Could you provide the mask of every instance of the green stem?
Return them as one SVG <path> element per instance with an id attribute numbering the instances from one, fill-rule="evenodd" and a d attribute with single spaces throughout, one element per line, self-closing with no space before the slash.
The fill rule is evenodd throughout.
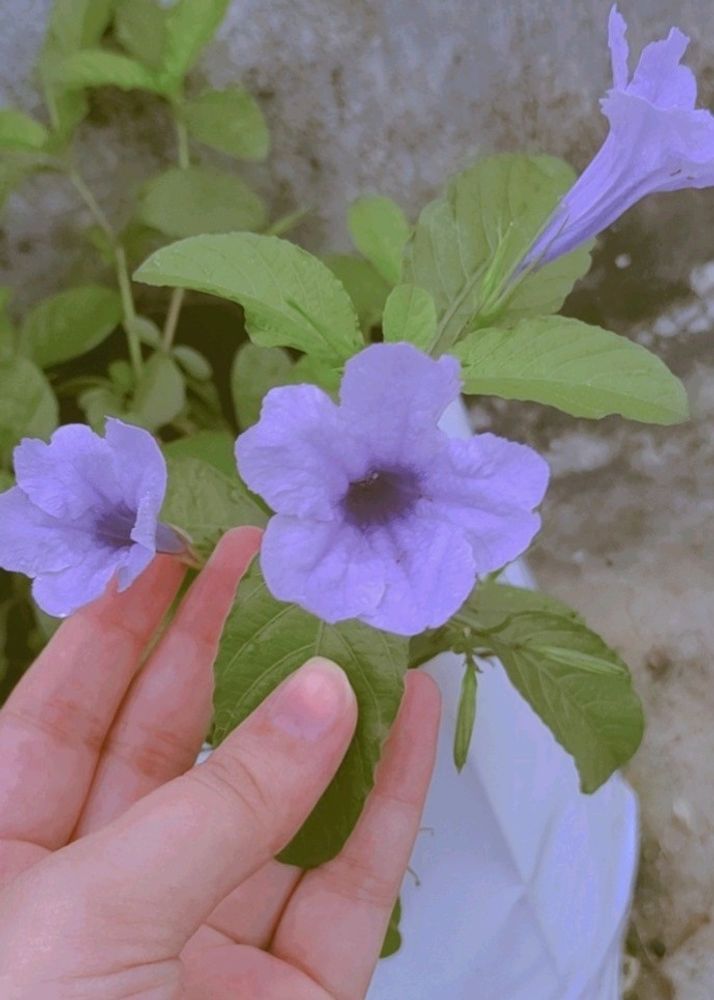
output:
<path id="1" fill-rule="evenodd" d="M 170 300 L 163 331 L 162 342 L 163 347 L 166 352 L 170 351 L 173 343 L 184 298 L 185 294 L 185 290 L 181 288 L 174 288 Z"/>
<path id="2" fill-rule="evenodd" d="M 185 125 L 175 111 L 175 123 L 177 142 L 177 154 L 178 164 L 181 169 L 187 169 L 190 165 L 190 154 L 188 133 Z"/>
<path id="3" fill-rule="evenodd" d="M 136 328 L 136 315 L 131 288 L 125 250 L 122 245 L 116 245 L 115 250 L 116 272 L 121 297 L 123 316 L 123 324 L 126 335 L 132 367 L 137 378 L 142 374 L 143 362 L 140 340 Z"/>
<path id="4" fill-rule="evenodd" d="M 71 168 L 68 175 L 71 182 L 89 210 L 96 223 L 101 229 L 113 245 L 116 246 L 117 240 L 115 233 L 105 214 L 97 202 L 93 194 L 82 177 L 75 168 Z"/>

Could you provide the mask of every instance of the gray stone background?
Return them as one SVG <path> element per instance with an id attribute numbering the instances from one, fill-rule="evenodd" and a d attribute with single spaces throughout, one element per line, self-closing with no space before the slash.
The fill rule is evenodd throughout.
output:
<path id="1" fill-rule="evenodd" d="M 630 943 L 631 998 L 709 1000 L 714 994 L 714 464 L 714 200 L 713 190 L 654 197 L 628 214 L 601 242 L 591 274 L 567 305 L 570 312 L 637 338 L 658 352 L 684 379 L 692 397 L 693 423 L 680 429 L 654 429 L 610 419 L 597 424 L 567 420 L 546 409 L 474 400 L 473 423 L 532 442 L 546 452 L 556 474 L 533 564 L 544 588 L 573 602 L 630 661 L 649 716 L 648 736 L 629 772 L 643 802 L 644 848 Z M 216 41 L 195 72 L 195 81 L 220 85 L 241 80 L 257 94 L 272 126 L 273 149 L 269 164 L 251 169 L 253 182 L 270 198 L 275 216 L 301 205 L 312 212 L 293 236 L 314 250 L 347 246 L 344 211 L 352 197 L 371 190 L 393 196 L 413 215 L 449 175 L 480 152 L 523 149 L 561 154 L 582 169 L 606 131 L 596 103 L 608 82 L 606 31 L 608 0 L 266 0 L 235 0 Z M 87 222 L 71 193 L 39 179 L 11 202 L 0 235 L 0 282 L 15 286 L 20 307 L 61 285 L 77 264 L 72 251 L 76 227 Z M 164 161 L 171 141 L 160 105 L 126 96 L 99 99 L 82 139 L 84 169 L 104 205 L 117 217 L 126 209 L 119 196 Z M 694 40 L 688 59 L 699 75 L 702 105 L 714 105 L 714 38 L 711 0 L 621 0 L 634 50 L 678 23 Z M 34 112 L 40 104 L 30 72 L 42 36 L 50 0 L 0 0 L 0 104 L 14 103 Z"/>

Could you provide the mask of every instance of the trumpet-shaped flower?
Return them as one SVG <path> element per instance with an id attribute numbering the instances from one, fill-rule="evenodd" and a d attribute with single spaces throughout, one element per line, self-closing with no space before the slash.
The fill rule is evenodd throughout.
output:
<path id="1" fill-rule="evenodd" d="M 316 386 L 302 385 L 273 389 L 265 397 L 260 421 L 237 439 L 236 456 L 241 476 L 275 511 L 264 536 L 261 561 L 266 583 L 276 598 L 297 603 L 329 623 L 354 617 L 388 631 L 408 635 L 443 624 L 464 602 L 478 576 L 499 568 L 525 551 L 541 523 L 534 509 L 544 496 L 548 478 L 547 463 L 532 449 L 486 433 L 466 441 L 449 439 L 437 426 L 439 417 L 460 392 L 459 362 L 447 355 L 435 361 L 408 344 L 382 344 L 369 347 L 347 362 L 338 406 Z"/>
<path id="2" fill-rule="evenodd" d="M 524 261 L 524 266 L 538 266 L 561 256 L 601 232 L 647 194 L 687 188 L 701 188 L 714 185 L 714 116 L 707 110 L 696 108 L 697 90 L 696 80 L 690 68 L 679 64 L 690 40 L 678 29 L 673 27 L 667 38 L 647 45 L 632 76 L 629 72 L 625 21 L 614 5 L 610 12 L 609 39 L 614 85 L 600 103 L 610 125 L 609 134 L 600 150 L 560 203 Z"/>
<path id="3" fill-rule="evenodd" d="M 176 553 L 186 550 L 185 542 L 173 529 L 158 522 L 167 484 L 166 464 L 157 443 L 148 431 L 109 418 L 104 439 L 83 425 L 68 425 L 56 430 L 49 444 L 37 439 L 24 439 L 13 453 L 17 485 L 0 495 L 0 567 L 33 577 L 33 598 L 50 615 L 63 617 L 101 595 L 116 574 L 119 589 L 124 591 L 149 564 L 158 551 Z"/>

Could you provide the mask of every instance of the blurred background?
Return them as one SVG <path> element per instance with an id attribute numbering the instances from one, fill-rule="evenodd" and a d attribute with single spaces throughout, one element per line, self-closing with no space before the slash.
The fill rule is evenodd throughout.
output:
<path id="1" fill-rule="evenodd" d="M 628 948 L 640 969 L 629 996 L 635 1000 L 710 1000 L 714 993 L 714 391 L 714 189 L 657 196 L 634 209 L 599 242 L 592 271 L 566 304 L 566 312 L 626 334 L 653 349 L 686 381 L 694 417 L 686 427 L 653 429 L 612 418 L 598 423 L 572 420 L 546 408 L 471 399 L 473 426 L 530 442 L 547 454 L 555 476 L 545 513 L 545 527 L 530 560 L 542 587 L 578 607 L 631 665 L 648 715 L 649 733 L 628 774 L 642 799 L 643 859 Z M 606 0 L 384 0 L 234 0 L 216 39 L 193 73 L 197 85 L 245 84 L 256 96 L 269 122 L 273 146 L 268 162 L 241 171 L 269 202 L 272 218 L 302 207 L 309 213 L 290 237 L 319 253 L 348 248 L 345 208 L 359 194 L 374 192 L 394 197 L 413 217 L 451 174 L 485 152 L 520 150 L 561 155 L 582 170 L 606 133 L 597 100 L 609 84 Z M 76 233 L 89 221 L 72 190 L 38 176 L 11 197 L 0 226 L 0 284 L 14 287 L 18 312 L 79 276 L 91 275 L 95 263 Z M 84 174 L 111 217 L 122 216 L 121 198 L 168 162 L 174 151 L 164 108 L 147 94 L 105 92 L 95 92 L 80 141 Z M 677 23 L 693 40 L 687 60 L 698 74 L 701 106 L 714 105 L 714 41 L 709 0 L 621 0 L 633 52 Z M 31 71 L 44 35 L 50 0 L 0 0 L 0 102 L 42 114 Z M 239 320 L 229 309 L 199 302 L 184 309 L 179 336 L 220 360 L 224 333 Z"/>

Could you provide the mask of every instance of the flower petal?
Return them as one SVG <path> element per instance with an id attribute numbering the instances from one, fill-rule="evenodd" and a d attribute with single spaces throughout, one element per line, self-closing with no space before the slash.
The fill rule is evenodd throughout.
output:
<path id="1" fill-rule="evenodd" d="M 71 424 L 59 428 L 52 436 L 49 445 L 38 439 L 24 439 L 14 452 L 14 466 L 18 485 L 34 504 L 52 516 L 75 519 L 93 509 L 110 505 L 119 499 L 119 492 L 110 450 L 107 443 L 85 425 Z"/>
<path id="2" fill-rule="evenodd" d="M 43 571 L 33 582 L 32 591 L 33 597 L 40 608 L 50 615 L 56 617 L 66 617 L 81 607 L 103 595 L 117 568 L 117 551 L 109 548 L 95 548 L 90 552 L 86 553 L 81 563 L 53 573 Z"/>
<path id="3" fill-rule="evenodd" d="M 467 598 L 475 583 L 476 571 L 473 552 L 461 529 L 454 524 L 435 518 L 409 516 L 373 532 L 369 544 L 380 558 L 386 573 L 386 585 L 383 596 L 375 610 L 361 615 L 362 620 L 378 628 L 403 635 L 415 635 L 426 629 L 441 626 L 454 614 Z"/>
<path id="4" fill-rule="evenodd" d="M 476 574 L 481 575 L 499 569 L 525 551 L 540 527 L 540 517 L 532 511 L 543 499 L 549 479 L 549 469 L 544 459 L 529 447 L 503 439 L 491 434 L 482 434 L 467 441 L 451 440 L 442 460 L 431 472 L 426 488 L 429 494 L 432 517 L 445 519 L 464 532 L 472 547 Z"/>
<path id="5" fill-rule="evenodd" d="M 117 579 L 119 592 L 125 591 L 143 572 L 153 560 L 156 553 L 152 548 L 147 548 L 141 544 L 136 544 L 123 553 L 123 561 L 118 570 Z"/>
<path id="6" fill-rule="evenodd" d="M 627 91 L 646 100 L 657 107 L 691 110 L 695 107 L 697 95 L 697 85 L 695 76 L 690 68 L 679 64 L 689 44 L 689 38 L 677 28 L 672 28 L 667 38 L 651 43 L 643 49 L 639 62 Z"/>
<path id="7" fill-rule="evenodd" d="M 240 435 L 236 443 L 236 458 L 240 474 L 250 489 L 261 496 L 277 513 L 327 520 L 337 517 L 337 505 L 351 482 L 365 475 L 367 454 L 330 398 L 314 385 L 300 385 L 273 389 L 265 397 L 259 422 Z"/>
<path id="8" fill-rule="evenodd" d="M 268 588 L 277 599 L 297 603 L 329 623 L 360 616 L 376 607 L 384 591 L 384 569 L 380 560 L 375 557 L 362 533 L 352 526 L 338 522 L 306 521 L 291 517 L 277 516 L 271 519 L 264 534 L 261 550 L 261 565 Z"/>
<path id="9" fill-rule="evenodd" d="M 58 571 L 75 564 L 82 559 L 89 543 L 89 536 L 78 528 L 54 518 L 33 504 L 19 487 L 14 487 L 0 495 L 0 567 L 11 572 L 20 572 L 30 576 L 47 571 Z"/>
<path id="10" fill-rule="evenodd" d="M 626 37 L 627 25 L 617 6 L 613 5 L 609 14 L 608 33 L 614 86 L 619 89 L 623 89 L 627 86 L 629 78 L 629 69 L 628 65 L 629 55 L 629 48 Z"/>
<path id="11" fill-rule="evenodd" d="M 448 405 L 459 396 L 461 383 L 459 362 L 453 357 L 445 356 L 436 361 L 409 344 L 373 344 L 348 361 L 340 390 L 341 407 L 348 421 L 364 436 L 369 438 L 374 460 L 387 462 L 398 460 L 408 447 L 410 456 L 421 441 L 422 447 L 435 446 L 442 435 L 436 433 L 436 423 Z"/>
<path id="12" fill-rule="evenodd" d="M 112 453 L 117 479 L 126 508 L 137 512 L 137 520 L 131 535 L 132 539 L 151 549 L 155 548 L 157 522 L 166 492 L 167 478 L 166 462 L 157 442 L 149 432 L 142 428 L 127 424 L 117 419 L 111 418 L 106 421 L 105 439 Z"/>

